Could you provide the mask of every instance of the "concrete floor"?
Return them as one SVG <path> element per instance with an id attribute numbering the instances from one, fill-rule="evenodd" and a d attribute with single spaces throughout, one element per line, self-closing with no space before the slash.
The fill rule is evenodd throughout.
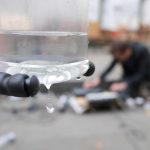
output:
<path id="1" fill-rule="evenodd" d="M 22 113 L 14 115 L 9 112 L 4 112 L 4 111 L 0 113 L 0 134 L 5 133 L 9 131 L 14 131 L 17 135 L 17 139 L 15 143 L 5 146 L 5 150 L 43 150 L 49 150 L 47 149 L 56 150 L 121 150 L 148 150 L 150 146 L 150 118 L 145 114 L 143 110 L 138 109 L 130 111 L 116 112 L 112 111 L 89 114 L 81 116 L 76 115 L 72 113 L 68 113 L 62 114 L 55 113 L 51 115 L 46 113 L 44 110 L 29 114 L 30 113 Z"/>

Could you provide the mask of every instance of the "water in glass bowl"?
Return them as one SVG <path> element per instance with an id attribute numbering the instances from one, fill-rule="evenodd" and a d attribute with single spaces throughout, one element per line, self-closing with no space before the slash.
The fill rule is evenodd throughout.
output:
<path id="1" fill-rule="evenodd" d="M 88 70 L 89 65 L 89 61 L 87 59 L 83 59 L 86 57 L 87 45 L 88 45 L 87 34 L 83 33 L 60 32 L 26 31 L 9 31 L 5 32 L 0 32 L 0 53 L 3 53 L 0 57 L 0 70 L 12 74 L 21 73 L 31 75 L 29 76 L 36 75 L 39 79 L 40 83 L 45 85 L 49 89 L 52 84 L 58 83 L 70 80 L 75 78 L 80 77 Z"/>

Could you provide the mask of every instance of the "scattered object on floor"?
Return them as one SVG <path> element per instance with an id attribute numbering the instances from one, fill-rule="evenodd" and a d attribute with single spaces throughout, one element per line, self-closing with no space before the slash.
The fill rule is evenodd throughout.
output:
<path id="1" fill-rule="evenodd" d="M 86 96 L 89 102 L 91 101 L 95 101 L 99 100 L 104 101 L 118 99 L 119 98 L 119 94 L 115 92 L 102 92 L 98 93 L 91 93 L 86 95 L 88 96 Z"/>
<path id="2" fill-rule="evenodd" d="M 90 106 L 88 102 L 85 97 L 78 97 L 72 96 L 71 98 L 70 96 L 69 103 L 70 107 L 72 108 L 74 112 L 78 114 L 82 114 L 86 112 L 90 109 Z"/>
<path id="3" fill-rule="evenodd" d="M 145 102 L 145 99 L 141 97 L 137 97 L 135 100 L 136 105 L 139 106 L 143 106 Z"/>
<path id="4" fill-rule="evenodd" d="M 124 109 L 125 105 L 124 101 L 123 100 L 118 93 L 114 92 L 109 92 L 105 91 L 107 92 L 90 93 L 86 95 L 86 98 L 92 108 L 99 110 L 99 109 L 108 108 L 115 108 L 113 107 L 120 109 Z"/>
<path id="5" fill-rule="evenodd" d="M 64 95 L 60 96 L 57 106 L 57 108 L 60 112 L 64 112 L 67 110 L 68 106 L 77 114 L 83 114 L 87 112 L 96 111 L 107 109 L 107 110 L 116 108 L 117 109 L 123 109 L 126 107 L 125 104 L 125 103 L 118 93 L 112 92 L 101 92 L 93 91 L 90 93 L 86 93 L 85 95 L 85 91 L 81 90 L 75 91 L 77 92 L 71 95 Z"/>
<path id="6" fill-rule="evenodd" d="M 144 109 L 147 116 L 150 117 L 150 102 L 149 101 L 144 104 Z"/>
<path id="7" fill-rule="evenodd" d="M 62 95 L 62 97 L 61 95 L 57 104 L 57 108 L 59 112 L 65 112 L 68 106 L 68 102 L 69 96 L 67 95 Z"/>
<path id="8" fill-rule="evenodd" d="M 140 107 L 144 105 L 145 101 L 145 99 L 141 97 L 136 97 L 138 98 L 128 98 L 126 101 L 126 105 L 130 108 L 136 108 L 134 107 L 138 106 Z"/>
<path id="9" fill-rule="evenodd" d="M 16 134 L 14 132 L 10 132 L 1 136 L 0 137 L 0 148 L 4 147 L 5 146 L 14 142 L 15 142 L 16 138 Z"/>
<path id="10" fill-rule="evenodd" d="M 126 103 L 127 107 L 132 109 L 136 107 L 135 100 L 134 98 L 128 98 L 126 101 Z"/>

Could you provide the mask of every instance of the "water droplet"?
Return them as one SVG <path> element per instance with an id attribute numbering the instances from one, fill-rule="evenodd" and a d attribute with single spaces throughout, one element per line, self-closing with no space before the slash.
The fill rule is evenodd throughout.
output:
<path id="1" fill-rule="evenodd" d="M 48 91 L 49 89 L 50 91 L 51 85 L 52 84 L 44 84 Z"/>
<path id="2" fill-rule="evenodd" d="M 55 112 L 55 109 L 53 105 L 51 104 L 50 104 L 46 106 L 46 109 L 49 114 L 51 114 Z"/>
<path id="3" fill-rule="evenodd" d="M 81 77 L 77 77 L 77 80 L 81 80 Z"/>

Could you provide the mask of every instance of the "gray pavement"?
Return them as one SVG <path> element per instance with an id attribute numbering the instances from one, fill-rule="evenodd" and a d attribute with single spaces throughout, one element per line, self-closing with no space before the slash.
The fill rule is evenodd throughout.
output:
<path id="1" fill-rule="evenodd" d="M 9 131 L 13 131 L 17 134 L 17 138 L 16 142 L 12 144 L 5 147 L 6 150 L 45 150 L 49 149 L 54 150 L 112 150 L 148 150 L 150 146 L 150 118 L 145 114 L 143 110 L 137 109 L 132 111 L 116 112 L 112 111 L 95 113 L 79 116 L 72 113 L 58 114 L 57 112 L 53 114 L 48 114 L 43 110 L 34 113 L 28 114 L 30 113 L 24 114 L 24 113 L 13 115 L 9 112 L 4 112 L 0 114 L 0 132 L 1 134 Z"/>

